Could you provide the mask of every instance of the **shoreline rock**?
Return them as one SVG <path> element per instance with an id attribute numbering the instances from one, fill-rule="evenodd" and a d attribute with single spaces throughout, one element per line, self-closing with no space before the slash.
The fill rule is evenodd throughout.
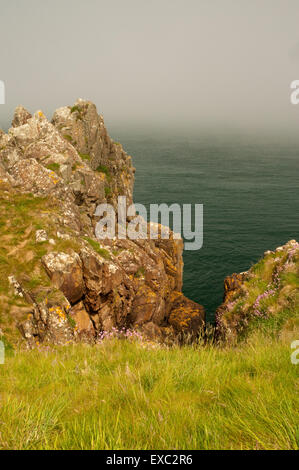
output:
<path id="1" fill-rule="evenodd" d="M 162 341 L 170 337 L 175 340 L 185 335 L 198 336 L 205 322 L 204 308 L 182 295 L 183 242 L 174 238 L 151 240 L 97 240 L 94 235 L 96 221 L 95 211 L 98 203 L 109 202 L 117 210 L 118 196 L 126 196 L 128 206 L 133 202 L 134 170 L 131 157 L 127 155 L 120 144 L 114 142 L 109 136 L 102 116 L 98 115 L 95 105 L 88 101 L 79 100 L 71 107 L 58 108 L 50 123 L 41 111 L 37 111 L 33 116 L 21 106 L 16 109 L 11 130 L 0 135 L 0 196 L 5 218 L 3 235 L 10 258 L 3 253 L 4 264 L 3 275 L 12 276 L 25 294 L 25 307 L 16 305 L 13 320 L 30 346 L 45 341 L 61 344 L 71 341 L 95 341 L 103 332 L 126 328 L 143 331 L 144 336 Z M 9 331 L 13 291 L 10 287 L 2 300 L 8 320 L 0 328 Z M 13 228 L 9 220 L 16 216 L 15 210 L 23 213 L 22 228 Z"/>
<path id="2" fill-rule="evenodd" d="M 224 284 L 224 297 L 223 302 L 216 311 L 216 338 L 229 342 L 234 342 L 246 335 L 251 326 L 275 317 L 278 321 L 279 316 L 291 309 L 299 318 L 299 290 L 298 286 L 299 272 L 299 244 L 296 240 L 292 240 L 272 251 L 266 251 L 263 258 L 245 273 L 236 274 L 226 277 Z"/>

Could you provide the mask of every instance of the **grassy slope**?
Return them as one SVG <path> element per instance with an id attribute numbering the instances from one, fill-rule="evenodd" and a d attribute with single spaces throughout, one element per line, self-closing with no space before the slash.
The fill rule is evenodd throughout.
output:
<path id="1" fill-rule="evenodd" d="M 41 301 L 45 296 L 61 297 L 61 293 L 53 288 L 41 264 L 41 258 L 47 253 L 54 250 L 61 251 L 76 250 L 80 245 L 73 240 L 62 240 L 57 238 L 56 233 L 55 217 L 60 216 L 58 203 L 49 199 L 34 197 L 33 195 L 2 191 L 0 190 L 0 327 L 9 342 L 18 343 L 21 339 L 15 324 L 26 319 L 29 306 L 22 298 L 13 295 L 13 289 L 9 287 L 8 277 L 14 275 L 18 281 L 22 280 L 22 286 L 32 292 L 37 300 Z M 35 232 L 41 229 L 46 230 L 50 238 L 55 239 L 55 249 L 49 242 L 37 243 L 35 239 Z"/>
<path id="2" fill-rule="evenodd" d="M 299 338 L 299 329 L 280 334 L 279 338 L 259 333 L 237 347 L 224 349 L 210 345 L 168 349 L 147 347 L 137 342 L 109 340 L 98 346 L 74 345 L 42 351 L 37 350 L 7 354 L 6 363 L 0 366 L 1 423 L 0 440 L 0 449 L 45 449 L 287 449 L 299 449 L 299 367 L 290 362 L 290 342 Z"/>

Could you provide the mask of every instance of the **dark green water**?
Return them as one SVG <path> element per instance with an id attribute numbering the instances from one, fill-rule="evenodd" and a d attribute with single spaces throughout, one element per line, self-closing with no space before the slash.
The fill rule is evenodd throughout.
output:
<path id="1" fill-rule="evenodd" d="M 184 294 L 207 307 L 208 319 L 213 320 L 215 308 L 221 303 L 223 294 L 223 281 L 226 275 L 246 270 L 262 256 L 264 251 L 274 248 L 294 238 L 299 238 L 299 142 L 276 144 L 275 139 L 264 141 L 250 137 L 203 137 L 199 138 L 157 137 L 145 137 L 133 138 L 124 135 L 118 136 L 128 153 L 132 155 L 136 169 L 135 192 L 134 201 L 147 205 L 151 203 L 204 203 L 204 244 L 202 249 L 196 252 L 184 251 Z"/>

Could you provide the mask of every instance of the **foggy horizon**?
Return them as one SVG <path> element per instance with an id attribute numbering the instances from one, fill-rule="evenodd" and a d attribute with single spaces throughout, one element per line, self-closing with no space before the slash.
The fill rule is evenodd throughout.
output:
<path id="1" fill-rule="evenodd" d="M 296 20 L 299 16 L 299 4 L 294 0 L 254 0 L 250 2 L 230 0 L 187 0 L 157 1 L 113 0 L 108 3 L 102 1 L 52 0 L 49 5 L 33 0 L 23 2 L 2 0 L 0 36 L 2 46 L 0 76 L 6 87 L 6 104 L 0 106 L 0 128 L 6 130 L 10 125 L 15 107 L 21 104 L 31 112 L 42 109 L 50 120 L 56 108 L 73 104 L 78 97 L 93 101 L 104 118 L 110 132 L 128 131 L 132 134 L 157 129 L 184 133 L 209 132 L 264 133 L 297 137 L 299 124 L 299 106 L 290 104 L 291 82 L 299 78 L 299 34 Z"/>

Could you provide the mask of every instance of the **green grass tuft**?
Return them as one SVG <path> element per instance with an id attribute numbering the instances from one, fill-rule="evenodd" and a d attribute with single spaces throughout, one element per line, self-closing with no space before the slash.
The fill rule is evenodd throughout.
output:
<path id="1" fill-rule="evenodd" d="M 67 317 L 69 325 L 74 329 L 76 326 L 76 321 L 72 317 L 68 315 Z"/>
<path id="2" fill-rule="evenodd" d="M 135 277 L 138 278 L 144 277 L 145 273 L 145 269 L 144 267 L 140 267 L 135 274 Z"/>
<path id="3" fill-rule="evenodd" d="M 47 165 L 46 168 L 53 171 L 57 173 L 60 171 L 60 164 L 58 163 L 51 163 Z"/>
<path id="4" fill-rule="evenodd" d="M 101 247 L 99 243 L 95 241 L 88 237 L 84 237 L 84 238 L 97 253 L 101 256 L 106 259 L 111 259 L 111 255 L 110 255 L 109 251 Z"/>
<path id="5" fill-rule="evenodd" d="M 71 113 L 78 112 L 80 112 L 80 108 L 76 105 L 71 108 Z"/>
<path id="6" fill-rule="evenodd" d="M 111 175 L 109 170 L 107 166 L 103 165 L 101 165 L 97 167 L 96 171 L 102 173 L 104 173 L 106 176 L 108 182 L 112 181 L 111 180 Z"/>
<path id="7" fill-rule="evenodd" d="M 106 186 L 105 189 L 105 195 L 106 197 L 112 194 L 112 191 L 110 187 Z"/>
<path id="8" fill-rule="evenodd" d="M 81 153 L 79 153 L 79 154 L 81 158 L 81 159 L 85 160 L 90 161 L 91 159 L 90 155 Z"/>

